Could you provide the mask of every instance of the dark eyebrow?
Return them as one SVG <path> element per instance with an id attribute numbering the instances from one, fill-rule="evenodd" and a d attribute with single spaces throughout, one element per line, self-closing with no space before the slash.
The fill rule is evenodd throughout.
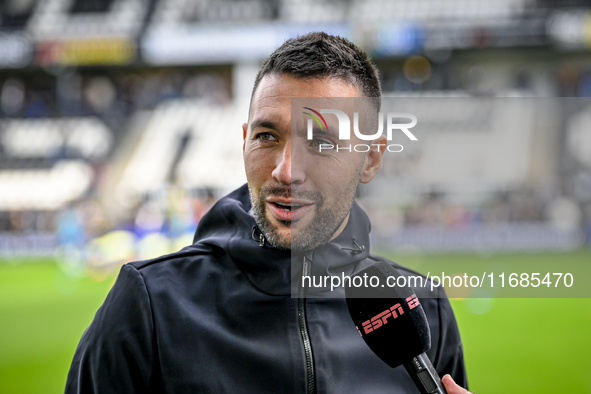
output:
<path id="1" fill-rule="evenodd" d="M 316 135 L 316 134 L 321 135 L 326 135 L 330 136 L 333 135 L 332 133 L 327 130 L 317 128 L 313 128 L 313 134 Z"/>
<path id="2" fill-rule="evenodd" d="M 255 120 L 251 125 L 251 129 L 253 130 L 261 128 L 271 129 L 274 130 L 278 130 L 276 124 L 270 121 L 266 120 Z"/>

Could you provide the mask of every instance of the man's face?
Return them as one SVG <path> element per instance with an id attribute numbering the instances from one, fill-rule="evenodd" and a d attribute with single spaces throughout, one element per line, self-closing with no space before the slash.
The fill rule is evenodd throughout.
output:
<path id="1" fill-rule="evenodd" d="M 325 143 L 336 145 L 355 144 L 356 140 L 338 141 L 336 132 L 311 141 L 306 140 L 305 117 L 297 120 L 292 132 L 291 97 L 326 97 L 328 109 L 331 97 L 359 97 L 359 92 L 355 87 L 344 81 L 332 78 L 298 79 L 292 76 L 283 74 L 263 77 L 252 100 L 249 123 L 245 135 L 243 148 L 246 172 L 255 219 L 268 242 L 281 249 L 310 250 L 327 242 L 337 236 L 345 228 L 359 182 L 369 182 L 379 170 L 382 152 L 358 153 L 345 150 L 319 152 L 319 143 Z M 336 117 L 327 117 L 328 130 L 338 130 Z"/>

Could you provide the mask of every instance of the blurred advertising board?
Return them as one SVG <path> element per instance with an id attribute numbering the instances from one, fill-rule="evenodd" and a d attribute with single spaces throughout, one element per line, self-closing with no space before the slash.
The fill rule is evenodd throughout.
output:
<path id="1" fill-rule="evenodd" d="M 136 57 L 136 46 L 134 40 L 126 38 L 83 38 L 81 39 L 67 39 L 51 41 L 43 41 L 38 44 L 36 58 L 37 62 L 42 65 L 57 64 L 76 66 L 83 65 L 124 65 L 132 63 Z"/>

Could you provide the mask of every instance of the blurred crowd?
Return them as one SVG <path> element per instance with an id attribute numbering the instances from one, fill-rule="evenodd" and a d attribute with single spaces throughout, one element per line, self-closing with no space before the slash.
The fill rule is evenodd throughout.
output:
<path id="1" fill-rule="evenodd" d="M 188 69 L 161 69 L 122 70 L 114 71 L 98 70 L 94 72 L 71 69 L 60 69 L 56 75 L 44 72 L 34 73 L 14 73 L 10 76 L 0 75 L 0 112 L 4 117 L 29 118 L 91 116 L 100 116 L 109 126 L 113 127 L 137 111 L 154 109 L 160 103 L 168 99 L 181 98 L 202 98 L 214 105 L 222 105 L 228 103 L 231 98 L 229 70 L 217 69 L 211 72 L 205 72 Z"/>
<path id="2" fill-rule="evenodd" d="M 191 244 L 195 229 L 201 219 L 214 204 L 218 197 L 213 190 L 186 191 L 179 188 L 172 187 L 159 196 L 149 196 L 143 201 L 138 202 L 125 220 L 114 224 L 110 219 L 108 209 L 95 198 L 80 199 L 56 211 L 17 210 L 0 212 L 0 256 L 11 258 L 38 256 L 56 256 L 63 264 L 62 268 L 73 276 L 91 273 L 111 272 L 126 262 L 138 259 L 146 259 L 173 252 Z"/>

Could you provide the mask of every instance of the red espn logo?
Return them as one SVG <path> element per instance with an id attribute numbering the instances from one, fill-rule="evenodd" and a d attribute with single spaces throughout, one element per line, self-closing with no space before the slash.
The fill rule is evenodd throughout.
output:
<path id="1" fill-rule="evenodd" d="M 404 311 L 399 302 L 397 304 L 371 318 L 371 319 L 366 321 L 362 323 L 364 333 L 368 334 L 373 331 L 388 323 L 387 319 L 392 316 L 394 320 L 400 315 L 404 314 Z M 419 301 L 415 294 L 405 299 L 410 309 L 413 309 L 419 305 Z M 361 336 L 363 336 L 362 332 L 357 328 Z"/>

